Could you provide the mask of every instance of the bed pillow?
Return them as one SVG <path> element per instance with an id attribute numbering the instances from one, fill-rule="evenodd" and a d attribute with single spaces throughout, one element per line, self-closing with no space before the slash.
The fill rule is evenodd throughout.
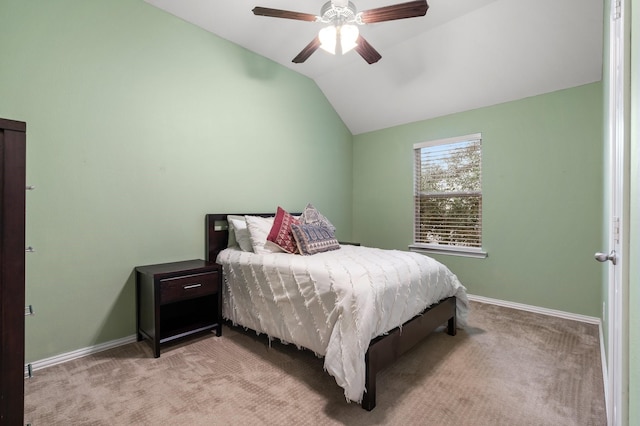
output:
<path id="1" fill-rule="evenodd" d="M 227 248 L 237 247 L 238 246 L 238 242 L 236 240 L 235 236 L 235 232 L 231 223 L 231 222 L 228 215 L 227 218 L 227 227 L 228 235 Z"/>
<path id="2" fill-rule="evenodd" d="M 231 219 L 238 219 L 244 221 L 244 216 L 232 215 L 227 215 L 227 218 L 226 216 L 228 227 L 227 226 L 228 234 L 228 238 L 227 247 L 237 247 L 238 245 L 237 239 L 235 237 L 235 232 L 231 222 Z"/>
<path id="3" fill-rule="evenodd" d="M 329 229 L 334 235 L 336 229 L 334 225 L 323 215 L 310 203 L 306 207 L 300 217 L 300 222 L 304 224 L 310 224 L 324 227 Z"/>
<path id="4" fill-rule="evenodd" d="M 334 233 L 327 227 L 309 224 L 292 224 L 291 229 L 299 250 L 302 255 L 312 255 L 318 253 L 339 249 L 340 249 L 340 244 L 335 238 Z"/>
<path id="5" fill-rule="evenodd" d="M 273 225 L 267 237 L 267 241 L 273 243 L 286 252 L 291 253 L 297 253 L 298 249 L 296 241 L 291 230 L 291 225 L 300 223 L 299 221 L 286 211 L 278 206 L 276 215 L 273 222 Z"/>
<path id="6" fill-rule="evenodd" d="M 253 251 L 248 228 L 244 216 L 236 216 L 228 215 L 227 219 L 229 226 L 229 242 L 228 246 L 233 247 L 232 243 L 232 239 L 240 246 L 241 250 L 249 252 Z"/>
<path id="7" fill-rule="evenodd" d="M 267 242 L 267 237 L 274 223 L 274 217 L 245 216 L 245 218 L 253 251 L 258 254 L 265 254 L 283 252 L 281 248 L 271 242 Z"/>

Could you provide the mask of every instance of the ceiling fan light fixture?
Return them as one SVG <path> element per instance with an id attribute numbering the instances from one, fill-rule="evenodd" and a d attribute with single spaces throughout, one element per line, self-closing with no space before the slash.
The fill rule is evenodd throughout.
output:
<path id="1" fill-rule="evenodd" d="M 359 34 L 359 31 L 356 25 L 347 24 L 342 26 L 339 32 L 342 51 L 343 54 L 346 53 L 356 47 Z"/>
<path id="2" fill-rule="evenodd" d="M 324 50 L 332 54 L 336 54 L 337 49 L 343 54 L 353 49 L 357 46 L 357 41 L 359 34 L 359 29 L 354 25 L 347 24 L 339 26 L 330 25 L 321 29 L 318 36 L 321 43 L 320 47 Z"/>
<path id="3" fill-rule="evenodd" d="M 320 47 L 324 50 L 331 54 L 335 54 L 336 50 L 337 32 L 337 28 L 333 25 L 329 25 L 329 26 L 322 28 L 319 32 L 318 36 L 321 43 Z"/>

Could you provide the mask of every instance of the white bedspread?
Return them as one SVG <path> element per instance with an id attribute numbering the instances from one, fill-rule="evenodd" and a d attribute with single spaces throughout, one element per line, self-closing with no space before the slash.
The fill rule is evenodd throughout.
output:
<path id="1" fill-rule="evenodd" d="M 292 255 L 287 253 L 257 254 L 230 248 L 222 251 L 217 258 L 224 270 L 223 316 L 234 323 L 311 350 L 324 357 L 324 367 L 344 389 L 347 400 L 360 402 L 365 389 L 365 354 L 371 339 L 400 325 L 441 299 L 451 296 L 457 296 L 457 320 L 460 327 L 466 325 L 468 302 L 465 288 L 448 268 L 431 258 L 417 253 L 344 245 L 340 249 L 311 256 Z"/>

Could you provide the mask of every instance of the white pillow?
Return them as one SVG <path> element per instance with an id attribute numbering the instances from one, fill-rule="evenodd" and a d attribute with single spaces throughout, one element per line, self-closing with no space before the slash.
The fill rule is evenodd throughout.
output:
<path id="1" fill-rule="evenodd" d="M 229 240 L 231 243 L 231 233 L 233 230 L 233 236 L 235 240 L 240 247 L 244 251 L 251 252 L 253 251 L 248 228 L 247 229 L 247 224 L 243 216 L 235 216 L 229 215 L 227 218 L 229 225 L 229 229 L 230 235 Z"/>
<path id="2" fill-rule="evenodd" d="M 283 252 L 282 249 L 274 244 L 267 244 L 267 237 L 273 225 L 274 217 L 245 216 L 246 224 L 247 226 L 253 252 L 260 254 L 276 253 Z"/>
<path id="3" fill-rule="evenodd" d="M 238 243 L 235 237 L 235 231 L 233 226 L 231 222 L 231 219 L 235 219 L 239 218 L 243 220 L 244 220 L 244 216 L 227 215 L 226 220 L 227 218 L 228 229 L 227 227 L 228 233 L 228 239 L 227 246 L 228 248 L 237 247 Z"/>

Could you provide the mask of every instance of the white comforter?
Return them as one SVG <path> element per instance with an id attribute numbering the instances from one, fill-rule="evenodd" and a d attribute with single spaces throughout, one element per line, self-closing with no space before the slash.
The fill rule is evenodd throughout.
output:
<path id="1" fill-rule="evenodd" d="M 468 302 L 465 288 L 448 268 L 431 258 L 417 253 L 344 245 L 340 249 L 311 256 L 292 255 L 287 253 L 257 254 L 231 248 L 223 250 L 217 258 L 224 270 L 223 316 L 234 323 L 311 350 L 324 357 L 324 367 L 344 390 L 347 399 L 360 402 L 365 389 L 365 354 L 371 339 L 401 325 L 437 301 L 450 296 L 457 296 L 457 320 L 460 327 L 466 324 Z"/>

